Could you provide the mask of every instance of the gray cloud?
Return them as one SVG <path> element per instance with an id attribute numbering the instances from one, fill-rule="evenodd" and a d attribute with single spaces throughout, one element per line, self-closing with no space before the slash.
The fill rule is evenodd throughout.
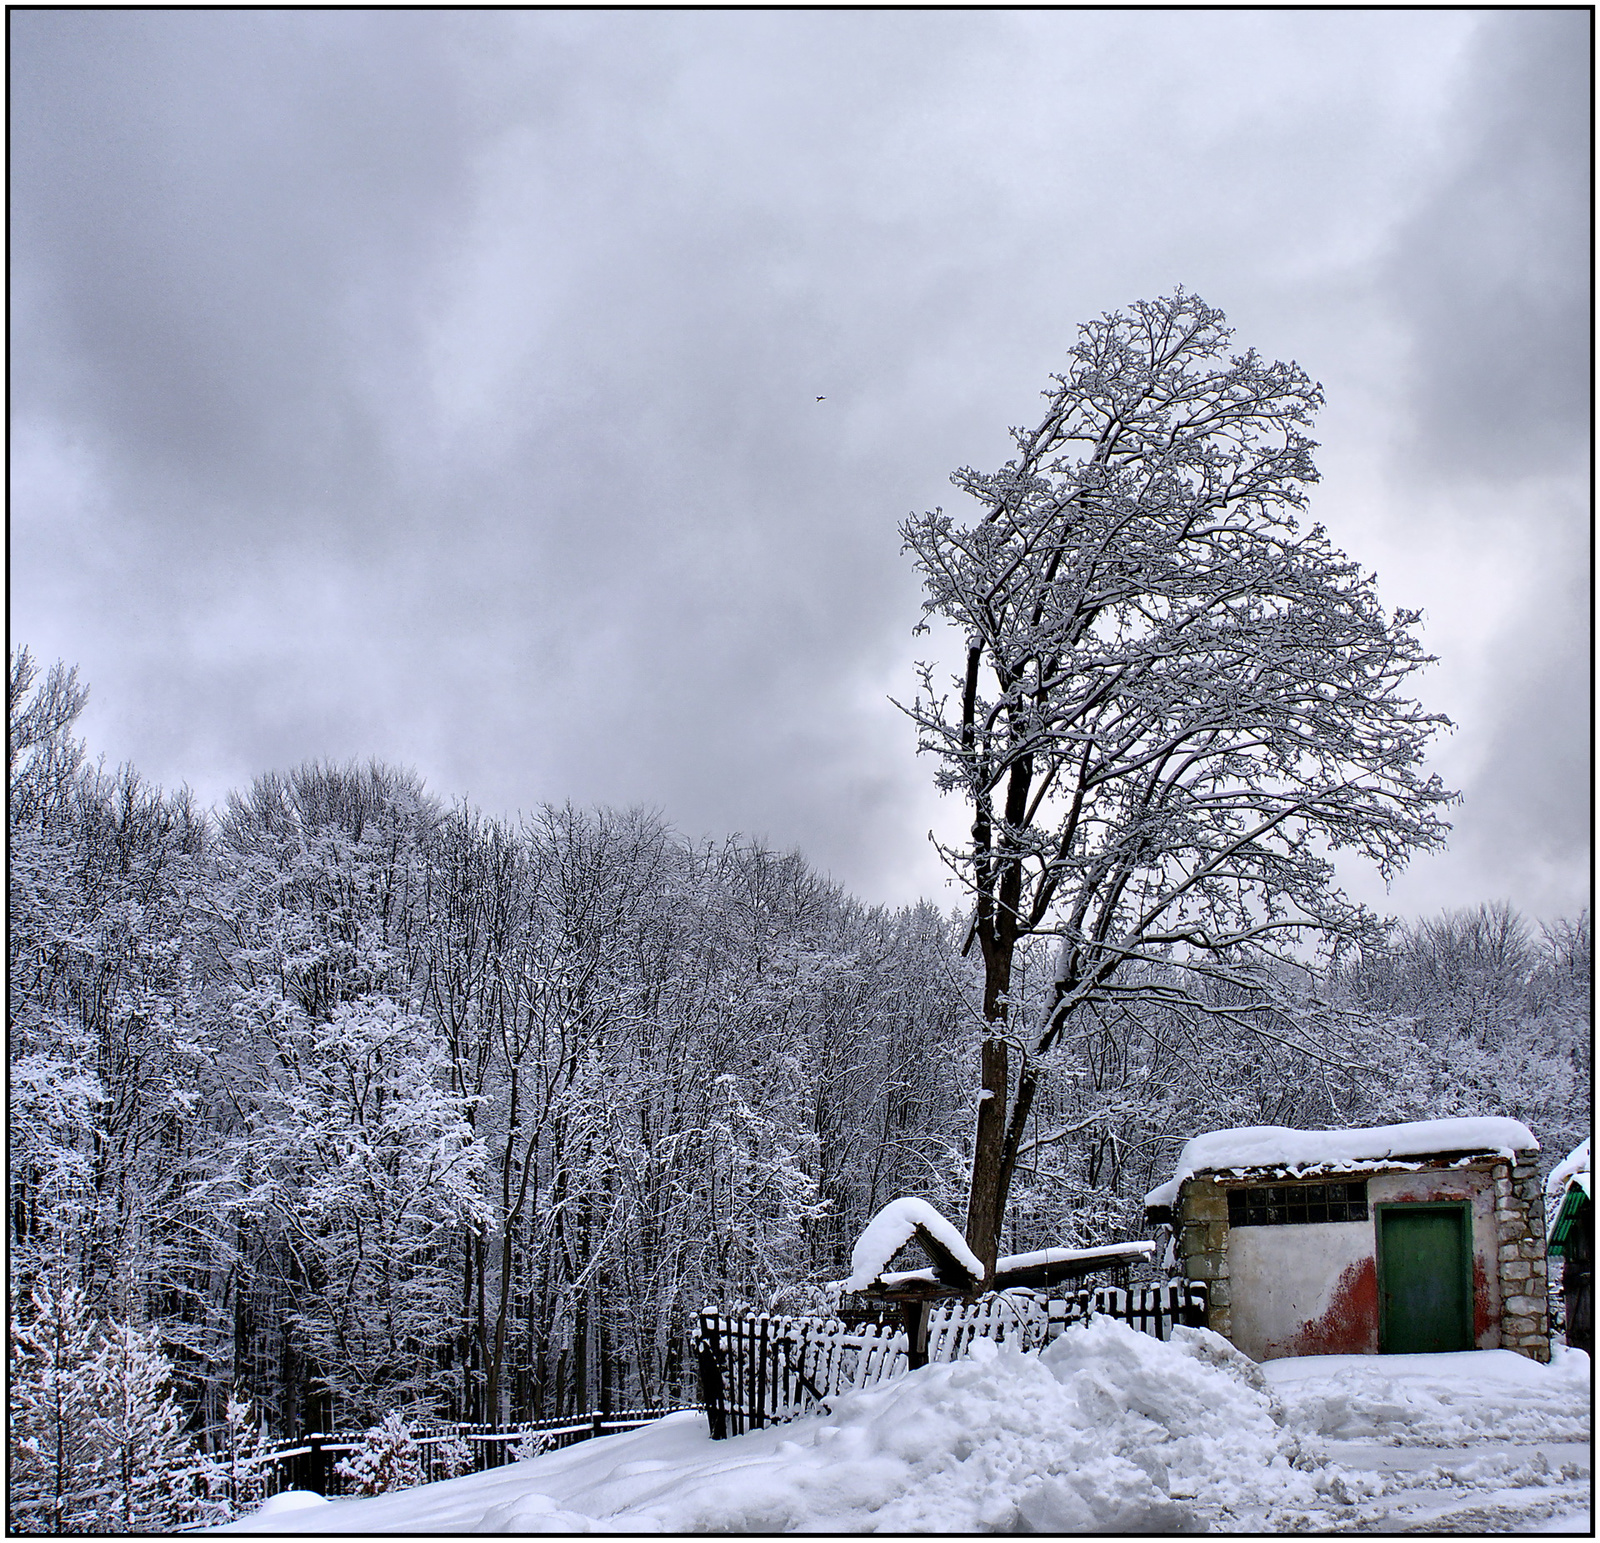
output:
<path id="1" fill-rule="evenodd" d="M 13 624 L 15 637 L 77 661 L 96 687 L 93 738 L 166 782 L 189 777 L 205 796 L 302 757 L 376 754 L 417 764 L 438 790 L 508 812 L 546 798 L 655 803 L 693 832 L 742 829 L 794 844 L 873 899 L 942 892 L 921 838 L 939 810 L 888 693 L 908 688 L 918 599 L 894 529 L 907 510 L 950 501 L 949 470 L 998 460 L 1084 317 L 1182 281 L 1228 309 L 1246 342 L 1307 363 L 1338 401 L 1394 389 L 1374 376 L 1362 339 L 1431 336 L 1447 313 L 1431 274 L 1477 189 L 1516 179 L 1498 122 L 1521 123 L 1524 161 L 1550 140 L 1523 108 L 1462 97 L 1458 153 L 1436 154 L 1459 55 L 1488 23 L 1467 13 L 207 12 L 18 12 L 13 18 Z M 1408 384 L 1419 443 L 1441 443 L 1448 369 Z"/>
<path id="2" fill-rule="evenodd" d="M 1465 780 L 1456 845 L 1479 872 L 1494 876 L 1547 916 L 1587 901 L 1591 840 L 1591 616 L 1589 599 L 1590 303 L 1589 15 L 1579 12 L 1502 12 L 1487 16 L 1463 61 L 1456 100 L 1444 123 L 1447 148 L 1441 173 L 1401 225 L 1383 271 L 1406 342 L 1402 432 L 1395 437 L 1395 474 L 1419 496 L 1418 526 L 1443 561 L 1453 543 L 1504 553 L 1495 593 L 1486 595 L 1477 629 L 1485 661 L 1469 731 L 1481 750 Z"/>
<path id="3" fill-rule="evenodd" d="M 1586 462 L 1590 413 L 1589 205 L 1590 19 L 1585 12 L 1531 12 L 1488 15 L 1465 65 L 1457 105 L 1447 124 L 1454 163 L 1405 223 L 1391 258 L 1389 279 L 1411 341 L 1409 372 L 1414 415 L 1411 448 L 1426 475 L 1525 477 L 1532 471 Z"/>

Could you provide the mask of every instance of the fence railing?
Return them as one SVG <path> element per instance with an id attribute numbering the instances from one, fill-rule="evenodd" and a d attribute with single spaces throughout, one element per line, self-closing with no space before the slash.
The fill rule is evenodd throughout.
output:
<path id="1" fill-rule="evenodd" d="M 467 1472 L 481 1472 L 507 1462 L 514 1447 L 528 1435 L 540 1436 L 543 1450 L 557 1450 L 584 1440 L 639 1428 L 673 1411 L 663 1407 L 554 1417 L 506 1425 L 485 1424 L 427 1423 L 412 1427 L 412 1440 L 422 1451 L 423 1483 L 447 1477 L 436 1452 L 440 1445 L 458 1438 L 466 1442 L 473 1459 Z M 311 1433 L 278 1444 L 240 1463 L 241 1469 L 257 1473 L 266 1469 L 266 1494 L 275 1494 L 288 1489 L 306 1489 L 333 1498 L 346 1492 L 346 1480 L 335 1470 L 338 1459 L 364 1446 L 365 1430 L 330 1433 Z"/>
<path id="2" fill-rule="evenodd" d="M 697 1348 L 702 1396 L 714 1440 L 792 1419 L 844 1393 L 902 1374 L 911 1366 L 907 1330 L 892 1324 L 851 1324 L 841 1319 L 759 1314 L 724 1314 L 709 1310 L 701 1314 Z M 979 1337 L 1012 1343 L 1023 1349 L 1038 1349 L 1093 1313 L 1108 1315 L 1161 1339 L 1169 1338 L 1173 1324 L 1205 1325 L 1207 1299 L 1204 1282 L 1170 1281 L 1156 1285 L 1094 1288 L 1054 1295 L 1028 1290 L 1013 1290 L 931 1307 L 926 1320 L 926 1358 L 929 1362 L 954 1361 Z"/>

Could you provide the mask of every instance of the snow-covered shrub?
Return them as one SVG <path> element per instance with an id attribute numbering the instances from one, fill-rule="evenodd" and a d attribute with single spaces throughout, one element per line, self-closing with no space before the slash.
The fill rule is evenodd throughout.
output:
<path id="1" fill-rule="evenodd" d="M 381 1423 L 367 1430 L 362 1446 L 335 1463 L 335 1472 L 350 1482 L 358 1495 L 369 1496 L 414 1487 L 422 1482 L 423 1452 L 416 1443 L 410 1426 L 398 1412 L 390 1412 Z"/>
<path id="2" fill-rule="evenodd" d="M 432 1466 L 438 1476 L 446 1479 L 457 1478 L 473 1469 L 474 1456 L 469 1443 L 458 1434 L 445 1440 L 430 1444 Z"/>
<path id="3" fill-rule="evenodd" d="M 511 1455 L 513 1462 L 521 1462 L 541 1455 L 554 1447 L 556 1437 L 549 1431 L 527 1430 L 514 1444 Z"/>

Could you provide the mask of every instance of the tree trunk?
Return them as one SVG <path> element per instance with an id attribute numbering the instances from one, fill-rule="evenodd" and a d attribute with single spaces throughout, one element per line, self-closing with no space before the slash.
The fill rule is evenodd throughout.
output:
<path id="1" fill-rule="evenodd" d="M 1014 943 L 992 925 L 979 929 L 985 965 L 984 1014 L 991 1027 L 981 1050 L 981 1087 L 975 1137 L 966 1231 L 967 1243 L 984 1267 L 986 1277 L 991 1276 L 996 1262 L 1009 1176 L 1005 1161 L 1009 1120 L 1010 1080 L 1009 1044 L 1005 1036 Z"/>
<path id="2" fill-rule="evenodd" d="M 1004 1202 L 1003 1176 L 1009 1082 L 1009 1049 L 1004 1037 L 992 1034 L 984 1040 L 981 1055 L 981 1091 L 977 1120 L 966 1230 L 967 1243 L 984 1267 L 986 1277 L 992 1275 L 996 1261 Z"/>

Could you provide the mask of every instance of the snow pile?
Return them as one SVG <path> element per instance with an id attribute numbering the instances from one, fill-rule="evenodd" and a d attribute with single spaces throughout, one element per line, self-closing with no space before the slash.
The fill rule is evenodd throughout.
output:
<path id="1" fill-rule="evenodd" d="M 892 1532 L 1481 1531 L 1588 1530 L 1589 1358 L 1559 1345 L 1548 1367 L 1506 1351 L 1432 1355 L 1306 1357 L 1255 1364 L 1209 1331 L 1181 1329 L 1165 1344 L 1108 1318 L 1091 1319 L 1039 1354 L 980 1340 L 967 1357 L 839 1398 L 830 1410 L 722 1442 L 710 1442 L 704 1417 L 692 1412 L 469 1477 L 372 1498 L 315 1502 L 297 1513 L 286 1496 L 222 1530 L 286 1533 Z"/>
<path id="2" fill-rule="evenodd" d="M 1386 1356 L 1327 1356 L 1267 1362 L 1262 1369 L 1293 1425 L 1311 1434 L 1344 1440 L 1378 1441 L 1391 1446 L 1447 1446 L 1493 1442 L 1587 1442 L 1590 1431 L 1589 1357 L 1557 1343 L 1547 1366 L 1508 1350 Z"/>
<path id="3" fill-rule="evenodd" d="M 863 1291 L 879 1278 L 897 1253 L 921 1230 L 933 1243 L 947 1252 L 980 1283 L 985 1273 L 982 1264 L 970 1250 L 960 1232 L 930 1204 L 915 1197 L 903 1197 L 890 1202 L 875 1215 L 857 1242 L 852 1253 L 852 1272 L 843 1289 L 853 1292 Z"/>
<path id="4" fill-rule="evenodd" d="M 1447 1152 L 1494 1152 L 1509 1158 L 1518 1152 L 1538 1151 L 1538 1142 L 1523 1123 L 1502 1117 L 1444 1119 L 1366 1128 L 1307 1131 L 1275 1126 L 1246 1127 L 1207 1133 L 1190 1139 L 1181 1151 L 1173 1178 L 1146 1195 L 1146 1206 L 1169 1206 L 1175 1203 L 1183 1181 L 1198 1172 L 1256 1168 L 1317 1169 L 1380 1164 L 1389 1159 L 1412 1158 Z"/>
<path id="5" fill-rule="evenodd" d="M 492 1518 L 496 1528 L 574 1527 L 574 1515 L 586 1513 L 611 1529 L 687 1532 L 1158 1531 L 1199 1530 L 1195 1502 L 1224 1505 L 1239 1497 L 1281 1499 L 1286 1486 L 1315 1495 L 1310 1481 L 1288 1466 L 1296 1448 L 1273 1419 L 1271 1400 L 1253 1366 L 1207 1331 L 1189 1330 L 1170 1345 L 1103 1317 L 1072 1330 L 1038 1356 L 980 1339 L 959 1362 L 933 1366 L 839 1399 L 831 1412 L 724 1443 L 721 1458 L 640 1493 L 641 1474 L 619 1469 L 619 1479 L 581 1496 L 528 1497 Z"/>
<path id="6" fill-rule="evenodd" d="M 251 1516 L 251 1520 L 278 1516 L 286 1512 L 321 1507 L 331 1503 L 325 1497 L 312 1491 L 298 1490 L 286 1490 L 267 1498 Z"/>
<path id="7" fill-rule="evenodd" d="M 1591 1138 L 1585 1138 L 1551 1173 L 1545 1181 L 1545 1193 L 1550 1196 L 1560 1196 L 1571 1181 L 1576 1181 L 1586 1195 L 1592 1196 L 1591 1159 Z"/>
<path id="8" fill-rule="evenodd" d="M 1304 1460 L 1256 1366 L 1208 1330 L 1182 1330 L 1167 1344 L 1106 1317 L 1072 1328 L 1045 1352 L 1032 1354 L 979 1339 L 966 1357 L 841 1397 L 830 1411 L 719 1443 L 709 1442 L 701 1417 L 673 1416 L 646 1430 L 589 1443 L 484 1475 L 368 1501 L 336 1501 L 307 1514 L 306 1529 L 531 1532 L 1022 1531 L 1171 1532 L 1203 1530 L 1209 1517 L 1316 1503 L 1314 1480 L 1293 1464 Z M 292 1529 L 298 1517 L 273 1515 L 264 1526 Z"/>

